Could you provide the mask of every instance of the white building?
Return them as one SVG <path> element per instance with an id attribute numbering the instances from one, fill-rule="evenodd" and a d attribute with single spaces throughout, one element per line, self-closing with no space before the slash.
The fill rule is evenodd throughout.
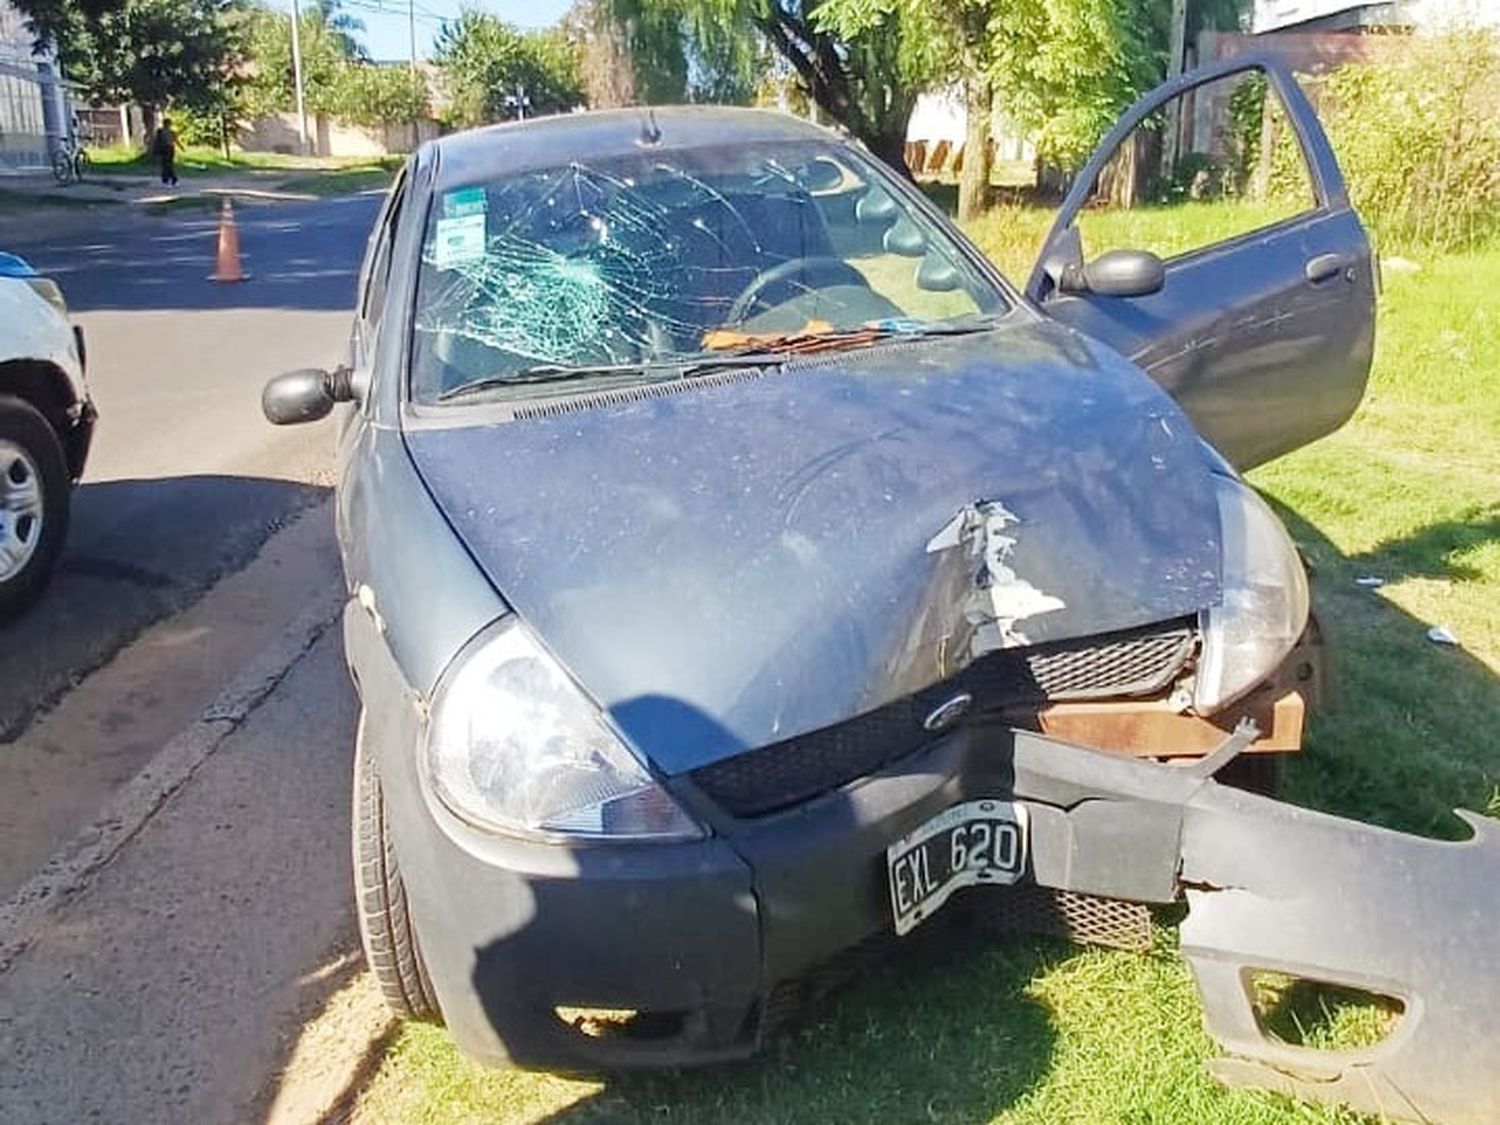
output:
<path id="1" fill-rule="evenodd" d="M 59 80 L 55 60 L 50 53 L 38 55 L 33 52 L 34 42 L 19 12 L 6 0 L 0 0 L 0 174 L 48 167 L 52 145 L 66 132 L 67 106 L 65 88 Z"/>

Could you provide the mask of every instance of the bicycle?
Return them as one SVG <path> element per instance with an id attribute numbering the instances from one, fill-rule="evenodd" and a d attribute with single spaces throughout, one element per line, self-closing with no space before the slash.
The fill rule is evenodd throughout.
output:
<path id="1" fill-rule="evenodd" d="M 60 140 L 52 158 L 52 173 L 59 184 L 65 185 L 72 181 L 82 182 L 90 163 L 87 151 L 76 137 L 68 136 Z"/>

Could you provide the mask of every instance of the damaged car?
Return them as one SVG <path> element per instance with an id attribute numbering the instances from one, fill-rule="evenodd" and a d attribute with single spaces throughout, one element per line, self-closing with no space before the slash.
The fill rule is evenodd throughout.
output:
<path id="1" fill-rule="evenodd" d="M 445 1022 L 463 1051 L 488 1062 L 575 1071 L 712 1062 L 754 1054 L 786 1014 L 861 950 L 900 943 L 966 908 L 1111 944 L 1139 944 L 1151 904 L 1188 902 L 1182 938 L 1215 1032 L 1235 1058 L 1225 1077 L 1395 1113 L 1484 1121 L 1500 1115 L 1495 1020 L 1454 965 L 1485 960 L 1496 908 L 1472 900 L 1494 837 L 1447 845 L 1290 808 L 1266 795 L 1317 705 L 1323 652 L 1302 560 L 1278 517 L 1238 473 L 1336 429 L 1360 402 L 1373 350 L 1374 263 L 1327 141 L 1302 90 L 1274 60 L 1251 56 L 1174 80 L 1129 111 L 1073 185 L 1026 286 L 1013 286 L 914 186 L 844 139 L 782 114 L 704 107 L 588 113 L 460 133 L 422 146 L 398 176 L 370 239 L 347 366 L 281 375 L 265 388 L 264 413 L 282 425 L 338 414 L 337 526 L 348 590 L 343 639 L 360 702 L 352 853 L 366 958 L 396 1013 Z M 1404 1005 L 1399 1027 L 1381 1044 L 1335 1055 L 1284 1045 L 1262 1032 L 1249 1005 L 1250 973 L 1264 970 L 1375 991 Z M 1409 931 L 1427 911 L 1454 919 L 1441 938 Z"/>

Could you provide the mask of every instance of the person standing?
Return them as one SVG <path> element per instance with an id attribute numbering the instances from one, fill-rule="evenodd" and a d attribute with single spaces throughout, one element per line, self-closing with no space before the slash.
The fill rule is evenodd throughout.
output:
<path id="1" fill-rule="evenodd" d="M 164 117 L 159 128 L 155 132 L 151 146 L 151 155 L 159 162 L 161 183 L 174 186 L 179 181 L 175 171 L 175 157 L 177 140 L 170 118 Z"/>

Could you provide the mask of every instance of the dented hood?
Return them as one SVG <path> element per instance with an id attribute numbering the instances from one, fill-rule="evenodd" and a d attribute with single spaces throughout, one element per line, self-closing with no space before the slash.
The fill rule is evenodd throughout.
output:
<path id="1" fill-rule="evenodd" d="M 674 384 L 670 392 L 567 401 L 562 413 L 497 421 L 483 409 L 452 410 L 457 424 L 409 429 L 407 446 L 435 499 L 498 590 L 638 747 L 669 775 L 834 723 L 943 679 L 984 649 L 1090 635 L 1189 614 L 1219 599 L 1219 521 L 1206 456 L 1188 420 L 1154 382 L 1113 352 L 1054 324 L 1018 319 L 999 330 L 836 353 L 752 377 L 739 373 Z"/>

